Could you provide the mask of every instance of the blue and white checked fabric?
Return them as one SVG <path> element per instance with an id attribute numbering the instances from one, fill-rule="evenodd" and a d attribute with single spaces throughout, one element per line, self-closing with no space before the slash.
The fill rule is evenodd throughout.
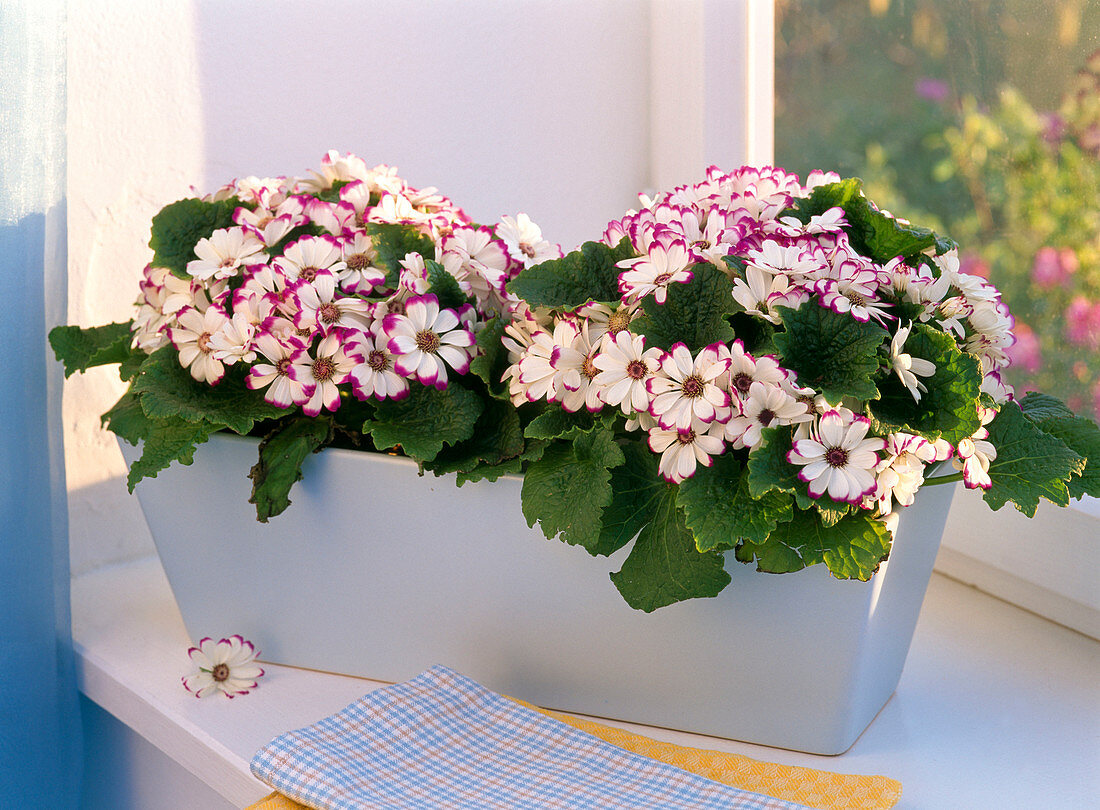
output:
<path id="1" fill-rule="evenodd" d="M 437 810 L 526 810 L 612 808 L 679 810 L 806 810 L 801 805 L 736 789 L 624 750 L 518 704 L 446 668 L 437 666 L 407 682 L 371 692 L 341 711 L 309 727 L 281 735 L 258 752 L 251 762 L 252 773 L 277 791 L 301 803 L 322 810 L 408 810 L 415 807 Z"/>

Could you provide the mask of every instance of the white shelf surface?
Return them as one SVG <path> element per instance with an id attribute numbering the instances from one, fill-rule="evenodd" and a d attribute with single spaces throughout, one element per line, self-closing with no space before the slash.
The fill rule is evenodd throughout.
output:
<path id="1" fill-rule="evenodd" d="M 850 773 L 883 774 L 903 784 L 901 810 L 966 807 L 1075 809 L 1094 806 L 1100 791 L 1100 643 L 936 573 L 932 579 L 903 676 L 895 695 L 850 751 L 838 757 L 823 757 L 624 723 L 613 724 L 671 742 L 738 753 L 759 759 Z M 84 574 L 73 583 L 74 636 L 81 690 L 88 696 L 240 808 L 270 792 L 247 769 L 252 754 L 277 734 L 315 722 L 383 683 L 271 664 L 254 692 L 229 701 L 219 695 L 200 700 L 184 690 L 179 679 L 189 671 L 189 639 L 158 560 L 151 558 Z"/>

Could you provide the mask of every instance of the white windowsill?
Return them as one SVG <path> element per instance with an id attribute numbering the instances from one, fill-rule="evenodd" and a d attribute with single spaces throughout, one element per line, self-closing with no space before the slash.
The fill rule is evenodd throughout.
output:
<path id="1" fill-rule="evenodd" d="M 1100 568 L 1100 500 L 1089 498 L 1072 502 L 1064 509 L 1042 501 L 1034 519 L 1025 518 L 1010 504 L 993 513 L 983 501 L 980 492 L 959 488 L 950 512 L 935 570 L 1094 638 L 1100 639 L 1100 582 L 1095 575 Z"/>
<path id="2" fill-rule="evenodd" d="M 1080 808 L 1100 794 L 1100 702 L 1100 643 L 939 575 L 934 574 L 899 690 L 852 749 L 840 757 L 821 757 L 664 730 L 618 724 L 671 742 L 736 752 L 760 759 L 851 773 L 882 774 L 901 780 L 905 790 L 899 808 L 978 807 L 1019 808 Z M 74 633 L 81 691 L 239 807 L 263 797 L 269 790 L 249 774 L 247 764 L 253 752 L 278 733 L 317 721 L 381 684 L 373 681 L 272 665 L 256 691 L 231 702 L 220 697 L 197 700 L 182 688 L 179 678 L 188 672 L 187 635 L 158 560 L 152 558 L 92 572 L 73 581 Z"/>

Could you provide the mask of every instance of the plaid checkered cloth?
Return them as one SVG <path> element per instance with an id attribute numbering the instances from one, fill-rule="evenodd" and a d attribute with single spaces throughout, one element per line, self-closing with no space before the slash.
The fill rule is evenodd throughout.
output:
<path id="1" fill-rule="evenodd" d="M 804 810 L 804 806 L 727 786 L 617 747 L 510 700 L 446 668 L 437 666 L 404 683 L 373 691 L 336 714 L 306 728 L 281 735 L 258 752 L 250 763 L 253 774 L 276 790 L 312 808 L 344 810 L 431 808 L 441 810 L 545 810 L 555 808 L 661 808 L 665 810 Z"/>

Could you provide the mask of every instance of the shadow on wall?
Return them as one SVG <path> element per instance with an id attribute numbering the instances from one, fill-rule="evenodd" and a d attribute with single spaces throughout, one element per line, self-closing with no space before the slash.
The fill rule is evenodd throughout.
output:
<path id="1" fill-rule="evenodd" d="M 568 249 L 585 240 L 598 239 L 607 222 L 634 206 L 649 177 L 649 5 L 631 0 L 546 0 L 432 4 L 409 0 L 365 4 L 349 0 L 277 5 L 254 0 L 226 5 L 215 0 L 196 0 L 197 61 L 200 66 L 208 174 L 194 183 L 208 191 L 237 176 L 304 174 L 330 148 L 357 154 L 369 163 L 395 164 L 413 186 L 436 186 L 477 221 L 494 222 L 502 215 L 525 211 L 542 227 L 544 236 Z"/>
<path id="2" fill-rule="evenodd" d="M 70 523 L 70 564 L 72 576 L 76 577 L 101 567 L 136 560 L 155 553 L 155 548 L 146 522 L 136 496 L 127 493 L 125 477 L 115 477 L 69 491 L 70 514 L 80 517 Z"/>

